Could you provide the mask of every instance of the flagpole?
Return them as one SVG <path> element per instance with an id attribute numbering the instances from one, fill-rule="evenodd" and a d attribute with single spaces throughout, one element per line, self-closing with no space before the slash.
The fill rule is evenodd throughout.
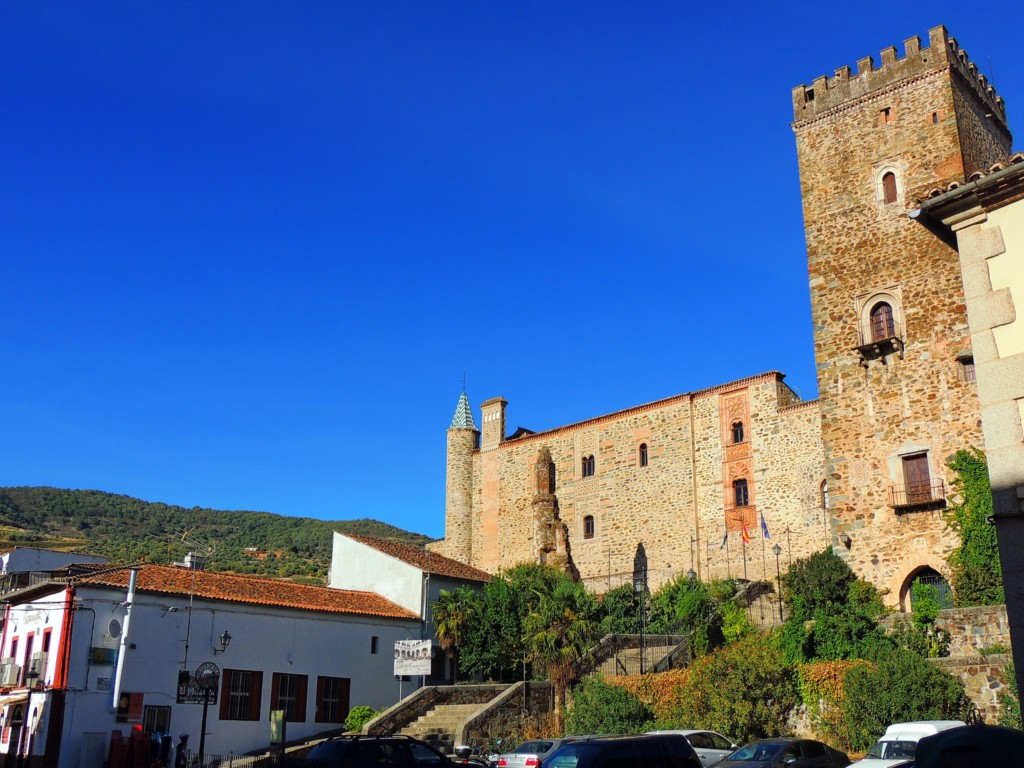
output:
<path id="1" fill-rule="evenodd" d="M 729 555 L 728 532 L 727 530 L 725 539 L 726 547 L 727 569 L 727 578 L 731 579 L 731 560 Z"/>
<path id="2" fill-rule="evenodd" d="M 766 581 L 766 564 L 764 527 L 762 525 L 762 581 Z M 763 515 L 762 518 L 763 521 Z"/>
<path id="3" fill-rule="evenodd" d="M 747 565 L 746 536 L 742 536 L 741 539 L 742 539 L 743 567 L 743 577 L 744 581 L 748 581 L 747 572 Z"/>

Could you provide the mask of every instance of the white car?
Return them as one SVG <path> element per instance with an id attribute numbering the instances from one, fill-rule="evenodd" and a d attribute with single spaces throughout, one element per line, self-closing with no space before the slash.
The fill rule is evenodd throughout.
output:
<path id="1" fill-rule="evenodd" d="M 714 731 L 704 730 L 687 729 L 685 730 L 660 730 L 647 732 L 652 734 L 671 733 L 684 735 L 698 757 L 703 767 L 708 768 L 740 747 L 726 737 Z"/>
<path id="2" fill-rule="evenodd" d="M 861 768 L 883 768 L 896 765 L 914 758 L 918 741 L 925 737 L 946 730 L 966 725 L 963 721 L 944 720 L 942 721 L 918 721 L 898 723 L 889 726 L 881 738 L 871 749 L 863 760 L 854 763 L 849 767 L 857 766 Z"/>
<path id="3" fill-rule="evenodd" d="M 531 740 L 524 742 L 511 752 L 498 755 L 497 768 L 538 768 L 544 758 L 566 743 L 577 740 L 571 737 Z"/>

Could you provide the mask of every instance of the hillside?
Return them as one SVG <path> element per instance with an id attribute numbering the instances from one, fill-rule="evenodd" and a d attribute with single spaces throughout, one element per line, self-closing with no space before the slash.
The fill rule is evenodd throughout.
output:
<path id="1" fill-rule="evenodd" d="M 98 491 L 61 489 L 45 487 L 0 487 L 0 550 L 17 546 L 36 547 L 101 555 L 119 563 L 143 561 L 165 564 L 181 560 L 189 550 L 207 556 L 207 569 L 290 578 L 324 584 L 330 564 L 332 531 L 337 530 L 422 546 L 430 538 L 369 519 L 334 521 L 290 517 L 265 512 L 217 510 L 195 507 L 191 509 Z M 258 554 L 246 553 L 246 548 L 258 548 Z"/>

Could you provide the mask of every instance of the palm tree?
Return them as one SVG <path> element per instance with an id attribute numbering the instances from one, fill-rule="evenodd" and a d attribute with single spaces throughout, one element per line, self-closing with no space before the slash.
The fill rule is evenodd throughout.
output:
<path id="1" fill-rule="evenodd" d="M 431 606 L 435 629 L 435 635 L 441 648 L 453 663 L 453 682 L 457 682 L 458 652 L 466 637 L 466 631 L 473 616 L 474 593 L 468 586 L 460 586 L 454 591 L 441 590 L 437 601 Z"/>
<path id="2" fill-rule="evenodd" d="M 549 593 L 537 593 L 538 601 L 535 608 L 529 613 L 524 624 L 525 637 L 530 661 L 545 669 L 554 689 L 556 727 L 560 733 L 564 731 L 564 708 L 565 693 L 574 680 L 576 661 L 584 655 L 593 642 L 597 627 L 596 617 L 597 607 L 596 600 L 581 584 L 566 577 L 557 581 Z"/>

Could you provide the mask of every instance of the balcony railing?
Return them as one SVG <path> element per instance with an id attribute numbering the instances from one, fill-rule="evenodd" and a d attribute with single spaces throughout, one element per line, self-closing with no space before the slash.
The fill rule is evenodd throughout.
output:
<path id="1" fill-rule="evenodd" d="M 944 481 L 938 480 L 928 484 L 891 486 L 889 490 L 890 496 L 890 506 L 898 512 L 922 508 L 945 507 L 946 501 Z"/>
<path id="2" fill-rule="evenodd" d="M 879 358 L 892 353 L 898 353 L 902 358 L 904 346 L 904 333 L 901 323 L 893 321 L 890 327 L 881 328 L 874 326 L 862 327 L 858 329 L 858 343 L 856 349 L 865 361 Z"/>

